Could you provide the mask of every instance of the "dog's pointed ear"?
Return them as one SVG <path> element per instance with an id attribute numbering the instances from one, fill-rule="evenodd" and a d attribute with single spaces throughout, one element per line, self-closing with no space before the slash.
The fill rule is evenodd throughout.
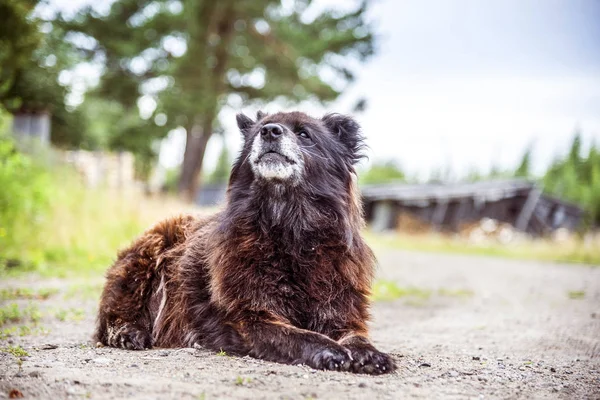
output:
<path id="1" fill-rule="evenodd" d="M 258 123 L 258 121 L 259 121 L 268 115 L 268 114 L 263 112 L 259 110 L 257 113 L 256 118 Z"/>
<path id="2" fill-rule="evenodd" d="M 240 113 L 236 115 L 237 124 L 244 138 L 247 138 L 251 132 L 252 127 L 254 126 L 255 122 L 243 113 Z"/>
<path id="3" fill-rule="evenodd" d="M 321 119 L 327 128 L 341 143 L 345 145 L 352 163 L 357 163 L 363 156 L 362 151 L 364 147 L 364 139 L 361 133 L 361 129 L 358 123 L 351 117 L 340 114 L 327 114 Z"/>

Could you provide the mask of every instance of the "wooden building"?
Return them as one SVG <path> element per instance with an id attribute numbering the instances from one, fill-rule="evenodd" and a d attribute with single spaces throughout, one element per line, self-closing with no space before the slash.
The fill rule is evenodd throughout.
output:
<path id="1" fill-rule="evenodd" d="M 435 230 L 455 232 L 464 224 L 478 221 L 487 218 L 510 224 L 520 231 L 536 236 L 547 235 L 560 228 L 565 228 L 571 231 L 577 228 L 583 216 L 583 210 L 575 205 L 545 194 L 535 183 L 525 180 L 514 179 L 452 184 L 394 184 L 366 185 L 361 188 L 367 221 L 375 231 L 380 231 L 399 228 L 398 223 L 400 214 L 406 213 L 428 224 Z"/>

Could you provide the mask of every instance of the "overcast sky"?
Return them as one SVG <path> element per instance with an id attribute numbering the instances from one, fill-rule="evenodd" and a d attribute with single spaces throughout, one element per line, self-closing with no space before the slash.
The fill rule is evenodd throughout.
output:
<path id="1" fill-rule="evenodd" d="M 349 112 L 359 96 L 368 98 L 368 108 L 364 113 L 356 115 L 368 139 L 371 160 L 395 159 L 410 173 L 425 178 L 434 170 L 450 166 L 456 176 L 464 175 L 471 167 L 486 172 L 493 164 L 512 169 L 530 144 L 534 147 L 533 161 L 535 170 L 541 172 L 555 156 L 565 152 L 576 128 L 580 129 L 586 146 L 594 140 L 600 145 L 600 0 L 375 0 L 371 10 L 371 19 L 381 38 L 377 55 L 358 69 L 358 79 L 341 98 L 325 110 L 315 105 L 303 105 L 296 107 L 318 116 L 325 111 Z M 254 109 L 241 104 L 233 110 L 225 110 L 221 115 L 228 145 L 239 149 L 240 137 L 236 130 L 234 112 L 243 110 L 253 114 Z M 178 158 L 182 136 L 172 141 L 160 159 L 170 165 Z M 217 137 L 209 143 L 206 159 L 209 170 L 220 152 L 221 138 Z M 319 5 L 348 6 L 348 0 L 318 0 Z M 75 4 L 89 1 L 52 0 L 63 8 L 72 8 Z M 265 110 L 272 112 L 280 110 L 281 105 L 271 104 Z"/>
<path id="2" fill-rule="evenodd" d="M 450 165 L 455 175 L 463 175 L 472 167 L 485 171 L 494 164 L 513 169 L 529 144 L 534 146 L 533 163 L 539 173 L 557 155 L 565 152 L 576 128 L 580 129 L 588 146 L 593 139 L 600 145 L 600 0 L 380 0 L 372 7 L 372 19 L 381 36 L 379 53 L 360 69 L 357 82 L 328 111 L 348 112 L 358 97 L 366 96 L 369 109 L 357 116 L 367 136 L 372 160 L 395 159 L 410 173 L 426 177 L 434 170 Z M 238 145 L 237 134 L 227 134 L 228 143 Z M 303 108 L 318 114 L 321 110 L 307 106 Z M 235 130 L 235 124 L 224 121 L 229 130 Z M 219 145 L 214 141 L 212 154 L 217 152 Z M 276 111 L 278 107 L 274 104 L 268 111 Z M 215 154 L 207 156 L 211 164 Z"/>

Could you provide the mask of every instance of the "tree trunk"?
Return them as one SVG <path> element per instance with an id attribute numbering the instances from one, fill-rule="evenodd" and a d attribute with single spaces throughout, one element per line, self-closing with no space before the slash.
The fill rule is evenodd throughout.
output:
<path id="1" fill-rule="evenodd" d="M 194 202 L 196 197 L 199 186 L 199 179 L 206 147 L 212 133 L 212 120 L 208 118 L 203 124 L 196 124 L 186 130 L 186 143 L 183 162 L 178 187 L 178 192 L 181 197 L 190 202 Z"/>

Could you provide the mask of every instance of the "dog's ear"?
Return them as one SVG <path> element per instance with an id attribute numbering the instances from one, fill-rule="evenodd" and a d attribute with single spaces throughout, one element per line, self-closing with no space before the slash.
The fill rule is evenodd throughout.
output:
<path id="1" fill-rule="evenodd" d="M 253 126 L 254 126 L 255 122 L 243 113 L 240 113 L 236 115 L 237 124 L 241 132 L 245 139 L 247 139 L 251 132 Z"/>
<path id="2" fill-rule="evenodd" d="M 364 147 L 364 139 L 361 133 L 361 129 L 358 123 L 351 117 L 339 114 L 327 114 L 321 119 L 327 128 L 341 143 L 345 145 L 352 163 L 357 163 L 363 156 L 362 151 Z"/>
<path id="3" fill-rule="evenodd" d="M 259 110 L 257 113 L 256 118 L 257 118 L 257 122 L 259 121 L 268 115 L 268 114 L 263 112 Z"/>

